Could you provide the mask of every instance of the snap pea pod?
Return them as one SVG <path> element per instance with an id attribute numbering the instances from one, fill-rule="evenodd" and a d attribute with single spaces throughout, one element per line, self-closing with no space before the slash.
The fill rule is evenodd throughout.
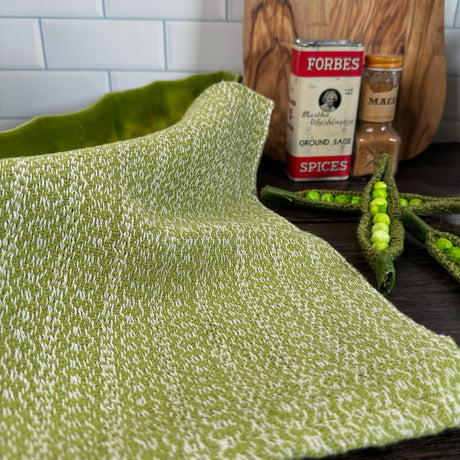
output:
<path id="1" fill-rule="evenodd" d="M 260 195 L 262 199 L 288 204 L 297 207 L 301 207 L 315 209 L 322 209 L 357 214 L 361 213 L 361 204 L 352 200 L 362 199 L 362 192 L 356 191 L 344 191 L 324 189 L 307 189 L 294 192 L 268 185 L 261 189 Z M 400 193 L 400 198 L 407 201 L 407 206 L 413 210 L 418 216 L 428 216 L 440 214 L 451 214 L 460 213 L 460 197 L 436 197 L 411 193 Z M 350 198 L 350 202 L 325 201 L 320 198 L 326 195 L 330 195 L 334 198 L 337 196 L 343 195 Z M 320 197 L 319 201 L 308 197 L 309 192 L 318 193 Z M 417 200 L 422 202 L 417 204 Z"/>
<path id="2" fill-rule="evenodd" d="M 404 228 L 401 222 L 401 209 L 399 193 L 396 186 L 392 170 L 391 159 L 388 155 L 383 155 L 376 164 L 373 175 L 365 187 L 362 196 L 361 212 L 362 212 L 357 232 L 359 242 L 364 254 L 376 276 L 378 289 L 382 294 L 387 295 L 390 293 L 395 283 L 396 273 L 394 266 L 394 260 L 402 253 L 404 244 Z M 389 234 L 390 238 L 387 247 L 381 251 L 374 246 L 372 239 L 373 234 L 372 229 L 376 220 L 373 212 L 371 212 L 372 193 L 374 186 L 377 182 L 386 184 L 387 197 L 386 200 L 386 215 L 388 216 Z"/>
<path id="3" fill-rule="evenodd" d="M 424 244 L 428 252 L 439 264 L 445 268 L 448 272 L 456 281 L 460 282 L 460 261 L 455 257 L 455 253 L 460 252 L 460 238 L 452 234 L 435 229 L 430 226 L 410 209 L 407 208 L 402 211 L 401 219 L 405 229 L 417 239 Z M 454 250 L 458 247 L 458 251 Z"/>
<path id="4" fill-rule="evenodd" d="M 361 192 L 345 192 L 336 190 L 318 189 L 312 189 L 293 192 L 272 186 L 266 186 L 261 189 L 260 194 L 261 198 L 266 200 L 279 202 L 297 207 L 313 208 L 330 210 L 353 213 L 361 213 Z M 355 201 L 359 198 L 359 202 Z"/>
<path id="5" fill-rule="evenodd" d="M 417 215 L 422 216 L 428 216 L 446 214 L 455 214 L 460 213 L 460 197 L 436 197 L 412 193 L 400 193 L 400 198 L 404 199 L 408 202 L 407 206 Z M 422 203 L 415 203 L 418 201 Z"/>

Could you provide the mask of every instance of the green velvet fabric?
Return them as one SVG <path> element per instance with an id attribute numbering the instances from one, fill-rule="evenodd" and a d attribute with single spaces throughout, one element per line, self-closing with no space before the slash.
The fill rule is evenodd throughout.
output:
<path id="1" fill-rule="evenodd" d="M 88 108 L 74 113 L 59 115 L 39 116 L 20 126 L 8 131 L 0 132 L 0 158 L 51 153 L 98 145 L 141 136 L 166 128 L 180 120 L 190 105 L 203 90 L 212 84 L 221 81 L 241 81 L 241 75 L 230 71 L 222 71 L 208 74 L 197 74 L 181 80 L 165 81 L 157 81 L 143 87 L 129 90 L 109 93 L 105 95 Z"/>
<path id="2" fill-rule="evenodd" d="M 331 454 L 365 446 L 386 444 L 460 425 L 460 351 L 452 339 L 435 334 L 411 321 L 366 282 L 359 272 L 325 241 L 301 230 L 263 206 L 256 195 L 256 175 L 274 103 L 237 82 L 222 82 L 205 89 L 178 123 L 151 135 L 67 152 L 0 160 L 0 456 L 9 459 L 97 459 L 290 459 Z"/>

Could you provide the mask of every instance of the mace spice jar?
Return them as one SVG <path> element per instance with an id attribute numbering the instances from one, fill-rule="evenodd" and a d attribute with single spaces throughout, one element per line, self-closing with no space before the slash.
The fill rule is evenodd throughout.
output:
<path id="1" fill-rule="evenodd" d="M 367 178 L 374 173 L 374 165 L 383 154 L 387 154 L 391 157 L 393 173 L 397 171 L 401 142 L 401 138 L 393 126 L 393 122 L 395 114 L 403 64 L 403 56 L 366 55 L 364 61 L 357 124 L 355 134 L 354 152 L 351 171 L 351 176 L 355 178 Z"/>

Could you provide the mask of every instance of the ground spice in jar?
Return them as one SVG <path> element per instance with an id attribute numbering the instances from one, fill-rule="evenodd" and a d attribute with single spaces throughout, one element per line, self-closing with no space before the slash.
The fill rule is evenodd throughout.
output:
<path id="1" fill-rule="evenodd" d="M 355 134 L 355 142 L 351 173 L 353 178 L 366 178 L 374 173 L 374 165 L 382 155 L 387 154 L 391 157 L 393 173 L 397 170 L 401 140 L 392 123 L 394 118 L 402 68 L 402 56 L 395 56 L 366 55 L 364 62 L 357 124 Z"/>

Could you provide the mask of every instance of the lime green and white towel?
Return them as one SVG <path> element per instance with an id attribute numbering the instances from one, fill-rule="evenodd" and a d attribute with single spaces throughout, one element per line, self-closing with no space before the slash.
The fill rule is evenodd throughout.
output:
<path id="1" fill-rule="evenodd" d="M 256 196 L 256 173 L 268 128 L 273 103 L 238 83 L 214 84 L 196 99 L 182 120 L 167 129 L 140 138 L 66 152 L 0 161 L 0 454 L 7 459 L 283 459 L 318 456 L 434 433 L 460 424 L 460 351 L 450 338 L 439 336 L 412 322 L 377 292 L 325 241 L 302 231 L 264 207 Z"/>

